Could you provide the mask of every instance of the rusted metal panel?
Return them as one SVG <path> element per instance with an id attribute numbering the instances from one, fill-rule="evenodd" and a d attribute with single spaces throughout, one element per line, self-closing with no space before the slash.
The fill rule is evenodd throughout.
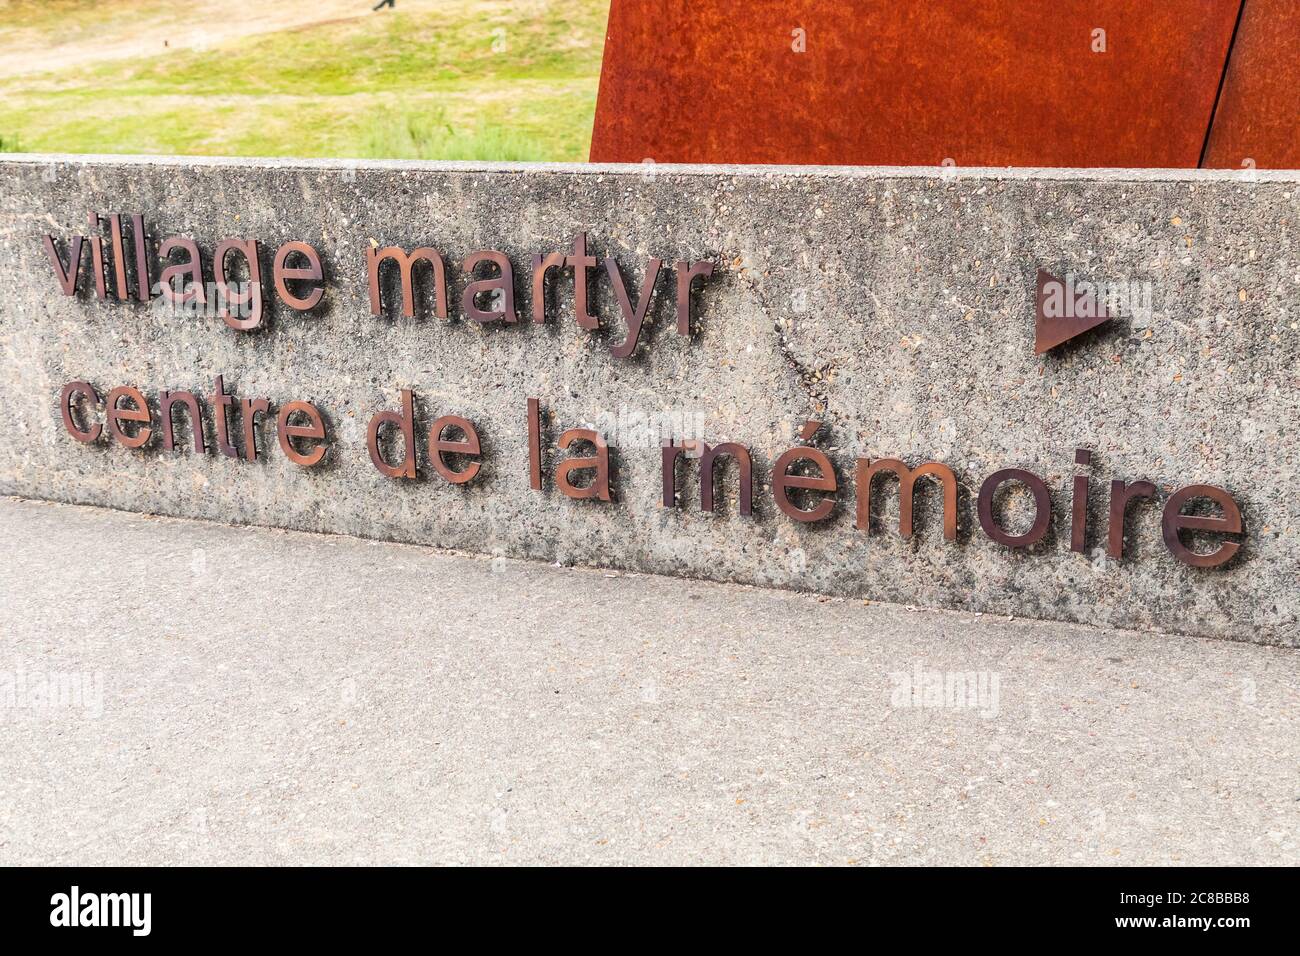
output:
<path id="1" fill-rule="evenodd" d="M 1203 166 L 1218 168 L 1300 168 L 1300 5 L 1293 0 L 1249 0 L 1244 4 L 1207 148 Z"/>
<path id="2" fill-rule="evenodd" d="M 1095 295 L 1076 295 L 1073 287 L 1040 268 L 1036 279 L 1035 354 L 1042 354 L 1111 319 L 1102 302 L 1097 301 Z"/>
<path id="3" fill-rule="evenodd" d="M 820 164 L 994 165 L 1196 167 L 1200 158 L 1240 3 L 1234 0 L 940 0 L 894 3 L 838 0 L 741 4 L 716 0 L 613 0 L 591 154 L 592 161 L 724 162 Z"/>

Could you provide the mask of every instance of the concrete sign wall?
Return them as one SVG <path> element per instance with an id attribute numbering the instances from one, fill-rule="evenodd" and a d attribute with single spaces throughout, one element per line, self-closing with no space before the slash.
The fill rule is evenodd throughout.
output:
<path id="1" fill-rule="evenodd" d="M 468 551 L 813 590 L 834 595 L 1297 645 L 1300 626 L 1300 502 L 1295 435 L 1300 419 L 1300 174 L 516 166 L 14 157 L 0 163 L 0 492 L 141 511 L 381 538 Z M 1086 331 L 1036 355 L 1035 314 L 1043 299 L 1041 269 Z M 203 301 L 167 302 L 157 283 L 191 258 L 201 260 Z M 123 585 L 167 589 L 170 576 L 191 574 L 193 555 L 177 554 L 173 567 L 121 567 Z M 307 620 L 347 594 L 292 594 Z M 397 254 L 410 254 L 410 293 L 405 297 Z M 698 476 L 716 466 L 711 493 Z"/>

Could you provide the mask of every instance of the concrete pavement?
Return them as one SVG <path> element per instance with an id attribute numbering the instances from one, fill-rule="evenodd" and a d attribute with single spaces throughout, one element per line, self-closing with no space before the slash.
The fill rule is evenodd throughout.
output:
<path id="1" fill-rule="evenodd" d="M 0 732 L 0 864 L 361 863 L 634 863 L 1227 864 L 1300 862 L 1300 674 L 1296 650 L 879 605 L 793 593 L 475 557 L 358 539 L 244 528 L 10 499 L 0 501 Z"/>

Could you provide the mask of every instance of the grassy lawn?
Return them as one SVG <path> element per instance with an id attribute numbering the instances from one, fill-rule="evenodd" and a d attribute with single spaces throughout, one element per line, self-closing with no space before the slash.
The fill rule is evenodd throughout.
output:
<path id="1" fill-rule="evenodd" d="M 240 35 L 223 21 L 206 33 L 195 17 L 237 16 L 242 4 L 195 4 L 188 20 L 176 12 L 186 6 L 124 0 L 36 3 L 0 2 L 0 59 L 8 60 L 8 75 L 0 75 L 0 139 L 5 150 L 272 156 L 574 161 L 587 159 L 609 0 L 398 0 L 396 9 L 370 13 L 371 0 L 349 6 L 348 17 L 295 25 L 288 16 L 284 28 Z M 141 23 L 153 16 L 152 32 L 136 41 Z"/>

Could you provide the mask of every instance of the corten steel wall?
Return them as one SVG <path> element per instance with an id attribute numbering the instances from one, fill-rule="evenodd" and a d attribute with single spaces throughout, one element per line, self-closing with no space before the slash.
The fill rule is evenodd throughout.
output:
<path id="1" fill-rule="evenodd" d="M 898 602 L 1296 644 L 1300 596 L 1300 483 L 1297 478 L 1300 383 L 1300 176 L 1262 173 L 1253 181 L 1224 173 L 970 172 L 947 179 L 908 170 L 499 166 L 11 157 L 0 164 L 0 492 L 142 511 L 358 535 L 515 556 L 807 589 Z M 529 315 L 528 255 L 567 246 L 581 228 L 639 284 L 646 257 L 714 259 L 721 265 L 698 299 L 699 331 L 689 341 L 674 331 L 670 277 L 661 279 L 650 334 L 630 361 L 610 357 L 611 332 L 582 332 L 573 320 L 572 280 L 561 281 L 557 321 L 483 327 L 458 317 L 375 318 L 369 311 L 363 256 L 370 242 L 435 246 L 453 263 L 475 248 L 501 248 L 515 260 L 520 313 Z M 322 304 L 310 314 L 277 312 L 259 333 L 59 292 L 39 236 L 82 234 L 90 210 L 144 213 L 151 237 L 191 235 L 208 255 L 222 237 L 312 241 L 322 252 L 330 285 Z M 56 398 L 65 381 L 140 386 L 155 404 L 160 388 L 209 390 L 218 373 L 238 396 L 317 401 L 338 444 L 319 470 L 289 464 L 263 427 L 264 460 L 251 464 L 212 454 L 77 444 L 62 429 Z M 624 411 L 700 413 L 705 439 L 749 444 L 760 479 L 753 520 L 737 515 L 731 472 L 720 514 L 701 514 L 694 462 L 682 487 L 683 511 L 660 507 L 660 450 L 614 437 L 616 502 L 578 501 L 528 488 L 526 397 L 538 396 L 558 429 Z M 1134 507 L 1125 562 L 1102 555 L 1108 480 L 1153 480 L 1162 492 L 1196 481 L 1225 486 L 1240 500 L 1248 529 L 1242 554 L 1223 569 L 1199 570 L 1177 563 L 1161 544 L 1157 505 Z M 422 426 L 443 413 L 474 419 L 488 454 L 479 480 L 459 488 L 432 477 L 406 483 L 380 476 L 365 453 L 365 423 L 376 410 L 397 407 L 399 387 L 416 389 Z M 884 518 L 870 536 L 853 528 L 852 460 L 860 455 L 949 462 L 963 482 L 959 541 L 943 541 L 935 494 L 922 492 L 916 537 L 899 538 L 895 487 L 882 487 Z M 1093 280 L 1150 282 L 1152 315 L 1119 319 L 1044 357 L 1033 355 L 1033 295 L 1039 266 Z M 1054 526 L 1046 541 L 1028 552 L 1007 550 L 977 530 L 972 497 L 988 474 L 1013 466 L 1040 474 L 1053 490 Z M 775 512 L 767 476 L 810 415 L 827 423 L 816 443 L 837 463 L 841 488 L 831 520 L 807 526 Z M 1076 445 L 1093 448 L 1093 528 L 1086 555 L 1069 551 L 1069 493 Z M 190 554 L 165 567 L 121 568 L 123 587 L 163 588 L 192 572 Z M 309 624 L 348 594 L 287 594 Z M 599 285 L 598 314 L 616 316 L 605 281 Z M 113 602 L 115 594 L 69 594 L 69 600 Z M 459 301 L 460 271 L 451 268 L 453 302 Z"/>
<path id="2" fill-rule="evenodd" d="M 1196 167 L 1200 161 L 1241 0 L 931 0 L 905 3 L 868 0 L 825 0 L 740 4 L 718 0 L 612 0 L 591 152 L 596 162 L 690 162 L 939 165 L 947 159 L 960 166 Z M 1263 69 L 1250 71 L 1257 83 L 1279 85 L 1296 76 L 1297 53 L 1269 40 L 1268 16 L 1255 16 L 1245 25 L 1256 32 L 1254 57 L 1292 64 L 1274 81 Z M 1284 35 L 1294 35 L 1294 4 L 1289 11 L 1273 10 Z M 1256 88 L 1245 75 L 1232 88 L 1251 98 Z M 1241 128 L 1250 106 L 1239 99 L 1233 105 Z M 1104 30 L 1104 50 L 1099 49 L 1094 30 Z"/>
<path id="3" fill-rule="evenodd" d="M 1206 150 L 1203 166 L 1214 168 L 1239 168 L 1253 163 L 1258 168 L 1300 168 L 1300 6 L 1293 0 L 1245 0 Z"/>

